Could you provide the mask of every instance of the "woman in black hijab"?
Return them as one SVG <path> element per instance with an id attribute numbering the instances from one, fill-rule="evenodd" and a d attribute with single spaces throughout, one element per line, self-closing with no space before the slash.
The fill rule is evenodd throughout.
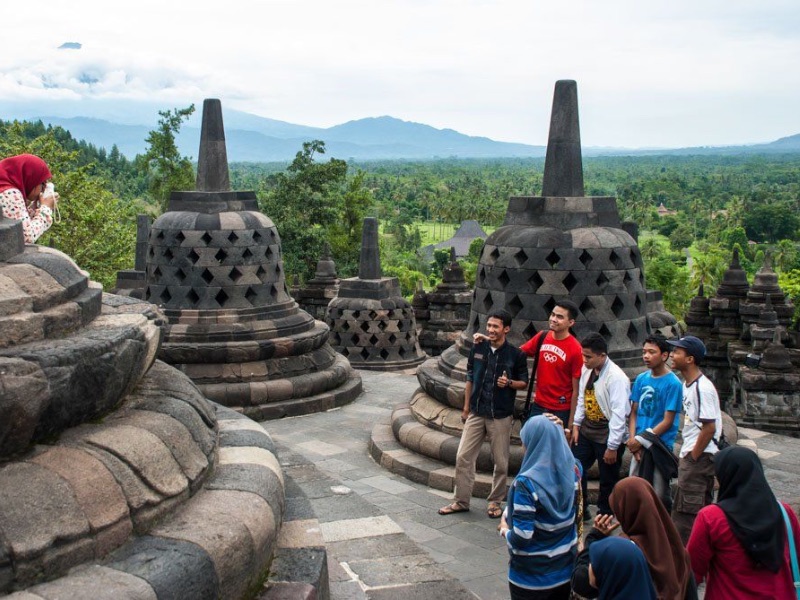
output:
<path id="1" fill-rule="evenodd" d="M 648 565 L 641 550 L 630 540 L 617 537 L 611 537 L 592 543 L 589 549 L 590 562 L 589 579 L 591 586 L 599 589 L 598 600 L 630 599 L 635 600 L 656 600 L 656 594 Z"/>
<path id="2" fill-rule="evenodd" d="M 715 458 L 715 472 L 719 482 L 718 503 L 704 507 L 698 514 L 687 546 L 697 582 L 706 580 L 706 600 L 725 599 L 739 597 L 758 597 L 782 599 L 796 599 L 790 563 L 786 528 L 779 504 L 766 480 L 760 460 L 753 451 L 743 447 L 733 446 L 719 452 Z M 790 506 L 784 504 L 790 520 L 796 545 L 800 543 L 800 523 Z"/>

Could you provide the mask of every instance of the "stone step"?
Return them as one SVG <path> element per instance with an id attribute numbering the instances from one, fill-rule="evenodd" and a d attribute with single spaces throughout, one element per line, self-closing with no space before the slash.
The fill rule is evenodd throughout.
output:
<path id="1" fill-rule="evenodd" d="M 395 438 L 391 424 L 376 424 L 372 431 L 368 446 L 369 452 L 375 461 L 388 470 L 413 481 L 442 491 L 454 492 L 455 467 L 442 461 L 422 456 L 407 449 Z M 475 480 L 472 497 L 487 498 L 491 490 L 492 478 L 489 473 L 477 471 L 475 476 Z M 599 487 L 597 479 L 589 479 L 588 484 L 589 503 L 596 503 Z M 509 485 L 513 478 L 509 477 Z"/>
<path id="2" fill-rule="evenodd" d="M 379 507 L 342 485 L 341 481 L 324 473 L 306 458 L 278 445 L 277 450 L 286 478 L 287 513 L 279 545 L 313 548 L 322 541 L 326 546 L 330 596 L 334 600 L 366 600 L 371 597 L 392 600 L 405 600 L 412 598 L 422 600 L 474 600 L 475 596 L 404 533 L 402 528 Z M 309 592 L 314 586 L 319 554 L 297 551 L 298 558 L 308 556 L 313 568 L 304 573 L 304 565 L 295 561 L 292 570 L 293 583 L 282 586 L 274 585 L 272 575 L 266 585 L 267 591 L 259 600 L 314 598 Z M 276 560 L 280 560 L 280 548 Z M 298 502 L 300 495 L 305 501 Z M 276 596 L 268 595 L 275 590 Z"/>
<path id="3" fill-rule="evenodd" d="M 231 407 L 257 421 L 273 420 L 288 417 L 299 416 L 328 410 L 342 406 L 351 402 L 362 393 L 362 381 L 357 372 L 350 370 L 344 358 L 337 355 L 337 368 L 345 374 L 336 375 L 333 369 L 319 373 L 271 382 L 273 389 L 278 389 L 283 399 L 269 402 L 263 392 L 265 388 L 259 389 L 260 384 L 242 384 L 246 388 L 238 397 L 248 401 L 248 405 Z M 230 386 L 209 386 L 199 385 L 199 389 L 208 397 L 217 401 L 225 400 L 227 405 L 231 400 Z"/>

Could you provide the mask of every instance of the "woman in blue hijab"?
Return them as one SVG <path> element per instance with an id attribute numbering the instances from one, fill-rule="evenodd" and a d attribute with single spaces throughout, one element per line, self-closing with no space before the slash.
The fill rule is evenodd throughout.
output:
<path id="1" fill-rule="evenodd" d="M 611 537 L 592 543 L 589 549 L 590 562 L 589 577 L 591 584 L 599 590 L 598 600 L 630 599 L 635 600 L 656 600 L 657 598 L 648 564 L 641 550 L 630 540 L 619 537 Z"/>
<path id="2" fill-rule="evenodd" d="M 575 495 L 580 479 L 580 471 L 567 443 L 563 428 L 545 416 L 535 416 L 528 420 L 519 434 L 525 451 L 520 469 L 509 490 L 506 510 L 500 528 L 500 533 L 506 540 L 510 556 L 509 571 L 509 584 L 512 600 L 555 600 L 569 598 L 572 568 L 577 550 L 577 535 L 575 523 Z"/>

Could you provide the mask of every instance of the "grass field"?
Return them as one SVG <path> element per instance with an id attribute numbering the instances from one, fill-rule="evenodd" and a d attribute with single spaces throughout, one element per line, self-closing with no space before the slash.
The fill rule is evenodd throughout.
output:
<path id="1" fill-rule="evenodd" d="M 438 223 L 430 221 L 414 223 L 418 226 L 421 233 L 423 245 L 434 244 L 451 238 L 455 233 L 458 227 L 456 225 L 444 223 Z M 497 227 L 481 225 L 487 234 L 491 234 Z"/>

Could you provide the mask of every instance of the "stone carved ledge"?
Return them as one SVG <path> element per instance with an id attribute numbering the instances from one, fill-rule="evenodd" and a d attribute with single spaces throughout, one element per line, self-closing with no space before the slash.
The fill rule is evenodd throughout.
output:
<path id="1" fill-rule="evenodd" d="M 196 493 L 160 516 L 146 531 L 136 531 L 129 507 L 126 514 L 122 495 L 115 504 L 88 502 L 109 492 L 87 488 L 86 470 L 78 470 L 73 477 L 85 486 L 75 498 L 87 497 L 85 510 L 95 518 L 122 523 L 107 539 L 103 557 L 98 552 L 98 541 L 89 538 L 72 553 L 63 553 L 63 544 L 41 567 L 49 566 L 51 570 L 19 569 L 15 563 L 13 571 L 27 574 L 26 583 L 39 583 L 9 596 L 16 600 L 42 600 L 58 597 L 80 597 L 153 599 L 171 597 L 199 599 L 238 598 L 254 593 L 274 552 L 285 508 L 283 475 L 270 437 L 258 424 L 229 409 L 206 403 L 186 379 L 159 362 L 152 370 L 162 370 L 169 380 L 158 383 L 172 388 L 170 396 L 183 396 L 166 402 L 154 389 L 145 393 L 143 402 L 119 417 L 129 425 L 134 417 L 143 431 L 149 424 L 151 436 L 159 423 L 165 428 L 159 441 L 183 470 L 187 482 L 192 463 L 195 467 L 204 447 L 210 451 L 204 473 L 195 479 Z M 8 583 L 7 559 L 15 554 L 4 552 L 0 559 L 0 591 L 26 587 L 22 579 Z M 166 420 L 146 418 L 134 413 L 158 411 L 184 428 L 181 434 Z M 153 477 L 165 477 L 178 471 L 158 467 L 151 454 L 148 467 Z M 92 476 L 114 482 L 114 477 L 99 469 Z M 195 441 L 194 449 L 176 442 L 189 436 Z M 81 558 L 82 565 L 69 571 L 71 558 Z M 62 527 L 69 522 L 63 516 L 52 523 Z M 77 447 L 67 446 L 67 452 L 81 452 Z M 162 440 L 171 435 L 171 447 Z M 43 584 L 39 581 L 65 575 Z M 33 467 L 46 469 L 31 460 Z M 214 456 L 217 462 L 211 474 Z"/>

